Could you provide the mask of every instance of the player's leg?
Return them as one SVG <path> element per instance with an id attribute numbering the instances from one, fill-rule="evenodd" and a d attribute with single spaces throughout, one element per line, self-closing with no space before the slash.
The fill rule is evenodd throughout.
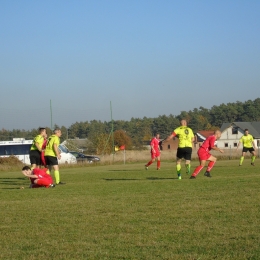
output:
<path id="1" fill-rule="evenodd" d="M 60 174 L 59 170 L 58 161 L 57 157 L 51 157 L 51 162 L 54 169 L 54 175 L 55 181 L 57 185 L 60 184 L 65 184 L 65 183 L 60 181 Z"/>
<path id="2" fill-rule="evenodd" d="M 36 168 L 40 168 L 41 164 L 42 164 L 41 161 L 41 154 L 38 150 L 34 152 L 36 152 Z"/>
<path id="3" fill-rule="evenodd" d="M 254 166 L 255 166 L 254 161 L 255 163 L 256 154 L 254 150 L 251 150 L 250 153 L 252 154 L 251 161 L 251 165 Z M 254 149 L 253 147 L 252 149 Z"/>
<path id="4" fill-rule="evenodd" d="M 39 168 L 39 163 L 40 165 L 39 161 L 39 157 L 38 159 L 39 155 L 39 152 L 35 150 L 31 150 L 29 154 L 29 155 L 31 166 L 32 171 L 34 168 Z"/>
<path id="5" fill-rule="evenodd" d="M 37 184 L 44 187 L 48 188 L 52 183 L 49 178 L 40 178 L 42 179 L 37 179 Z"/>
<path id="6" fill-rule="evenodd" d="M 211 155 L 208 159 L 209 163 L 205 173 L 204 172 L 204 176 L 208 177 L 212 177 L 210 174 L 210 172 L 212 169 L 217 160 L 217 158 Z"/>
<path id="7" fill-rule="evenodd" d="M 49 156 L 44 156 L 45 161 L 46 165 L 46 169 L 47 168 L 49 169 L 45 172 L 50 175 L 51 173 L 52 166 L 49 159 Z"/>
<path id="8" fill-rule="evenodd" d="M 32 179 L 32 184 L 31 182 L 30 188 L 39 188 L 43 186 L 37 184 L 38 179 Z"/>
<path id="9" fill-rule="evenodd" d="M 206 162 L 211 156 L 211 154 L 204 149 L 199 149 L 197 153 L 200 161 L 200 165 L 196 167 L 190 178 L 191 179 L 195 179 L 196 177 L 205 166 Z"/>
<path id="10" fill-rule="evenodd" d="M 239 166 L 242 166 L 246 152 L 244 148 L 243 147 L 242 156 L 240 157 L 240 161 Z"/>
<path id="11" fill-rule="evenodd" d="M 156 157 L 158 158 L 156 159 L 157 161 L 157 170 L 160 170 L 161 164 L 161 159 L 160 155 Z"/>
<path id="12" fill-rule="evenodd" d="M 190 174 L 190 169 L 191 165 L 190 165 L 192 153 L 192 149 L 191 147 L 187 147 L 185 148 L 184 149 L 184 157 L 185 161 L 186 173 L 189 174 Z"/>
<path id="13" fill-rule="evenodd" d="M 182 179 L 181 174 L 181 161 L 183 157 L 184 159 L 184 148 L 179 148 L 178 146 L 176 157 L 176 168 L 178 179 Z"/>
<path id="14" fill-rule="evenodd" d="M 145 165 L 145 169 L 148 170 L 148 167 L 154 162 L 156 158 L 155 153 L 154 154 L 151 150 L 151 160 Z"/>
<path id="15" fill-rule="evenodd" d="M 196 167 L 191 176 L 190 179 L 195 179 L 196 177 L 205 166 L 206 162 L 206 160 L 200 160 L 200 165 Z"/>
<path id="16" fill-rule="evenodd" d="M 190 170 L 191 166 L 190 163 L 191 161 L 190 160 L 186 160 L 185 163 L 186 170 L 186 174 L 190 174 Z"/>

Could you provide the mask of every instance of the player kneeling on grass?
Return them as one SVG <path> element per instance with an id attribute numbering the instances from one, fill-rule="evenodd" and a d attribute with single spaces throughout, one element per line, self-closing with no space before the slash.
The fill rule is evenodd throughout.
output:
<path id="1" fill-rule="evenodd" d="M 45 172 L 49 169 L 42 169 L 36 168 L 32 170 L 31 169 L 29 166 L 24 166 L 22 169 L 22 171 L 23 175 L 29 178 L 30 178 L 31 182 L 30 188 L 37 188 L 42 187 L 51 188 L 56 186 L 53 183 L 52 177 L 48 174 Z"/>
<path id="2" fill-rule="evenodd" d="M 204 176 L 209 177 L 211 177 L 210 172 L 214 165 L 217 159 L 217 158 L 213 156 L 208 152 L 211 150 L 221 151 L 219 152 L 223 153 L 224 151 L 220 149 L 216 146 L 217 138 L 218 140 L 221 136 L 221 132 L 218 130 L 217 129 L 214 133 L 214 135 L 209 136 L 203 143 L 199 149 L 197 153 L 200 161 L 200 165 L 196 167 L 193 173 L 190 178 L 191 179 L 195 179 L 196 177 L 199 173 L 204 167 L 206 163 L 206 161 L 210 161 L 209 162 L 206 172 L 205 171 Z"/>

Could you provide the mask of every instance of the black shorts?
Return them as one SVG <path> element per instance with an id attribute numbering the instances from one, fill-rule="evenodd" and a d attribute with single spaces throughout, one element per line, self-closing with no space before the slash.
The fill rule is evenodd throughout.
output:
<path id="1" fill-rule="evenodd" d="M 45 156 L 46 165 L 50 166 L 57 165 L 58 165 L 58 161 L 57 157 L 51 156 Z"/>
<path id="2" fill-rule="evenodd" d="M 242 153 L 243 152 L 248 152 L 249 150 L 250 153 L 254 151 L 255 151 L 253 147 L 247 148 L 248 147 L 243 147 Z"/>
<path id="3" fill-rule="evenodd" d="M 41 154 L 39 150 L 30 150 L 29 154 L 31 166 L 33 164 L 40 165 L 41 163 Z"/>
<path id="4" fill-rule="evenodd" d="M 191 160 L 192 150 L 192 148 L 190 147 L 185 147 L 183 148 L 179 148 L 177 149 L 177 153 L 176 155 L 178 159 L 180 159 L 184 158 L 186 160 Z"/>

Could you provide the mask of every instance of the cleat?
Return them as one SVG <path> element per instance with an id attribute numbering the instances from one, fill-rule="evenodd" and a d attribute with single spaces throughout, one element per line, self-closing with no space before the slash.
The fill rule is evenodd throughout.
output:
<path id="1" fill-rule="evenodd" d="M 51 184 L 47 187 L 45 188 L 54 188 L 55 186 L 55 184 Z"/>
<path id="2" fill-rule="evenodd" d="M 255 166 L 255 164 L 253 163 L 250 164 L 253 166 Z"/>
<path id="3" fill-rule="evenodd" d="M 191 176 L 190 179 L 196 179 L 196 177 L 195 176 Z"/>
<path id="4" fill-rule="evenodd" d="M 242 166 L 240 163 L 239 166 Z"/>
<path id="5" fill-rule="evenodd" d="M 157 170 L 160 170 L 160 168 L 157 168 Z"/>
<path id="6" fill-rule="evenodd" d="M 181 180 L 183 178 L 180 176 L 178 176 L 178 179 Z"/>
<path id="7" fill-rule="evenodd" d="M 62 185 L 67 183 L 61 182 L 55 184 L 58 185 Z"/>
<path id="8" fill-rule="evenodd" d="M 145 165 L 145 170 L 148 170 L 148 166 Z"/>
<path id="9" fill-rule="evenodd" d="M 205 171 L 204 176 L 208 177 L 212 177 L 210 174 L 210 172 L 206 172 Z"/>

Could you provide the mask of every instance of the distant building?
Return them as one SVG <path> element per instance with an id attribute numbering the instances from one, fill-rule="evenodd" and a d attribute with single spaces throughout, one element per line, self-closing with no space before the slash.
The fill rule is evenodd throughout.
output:
<path id="1" fill-rule="evenodd" d="M 237 148 L 238 143 L 240 138 L 244 135 L 244 129 L 248 129 L 250 134 L 254 137 L 254 141 L 257 147 L 259 148 L 260 144 L 260 121 L 258 122 L 241 122 L 223 123 L 220 129 L 222 133 L 221 137 L 218 141 L 218 147 L 221 148 L 232 149 Z"/>
<path id="2" fill-rule="evenodd" d="M 202 131 L 198 131 L 195 135 L 194 148 L 199 148 L 204 141 L 205 141 L 207 137 L 213 135 L 214 133 L 214 131 L 210 130 L 200 130 Z"/>

